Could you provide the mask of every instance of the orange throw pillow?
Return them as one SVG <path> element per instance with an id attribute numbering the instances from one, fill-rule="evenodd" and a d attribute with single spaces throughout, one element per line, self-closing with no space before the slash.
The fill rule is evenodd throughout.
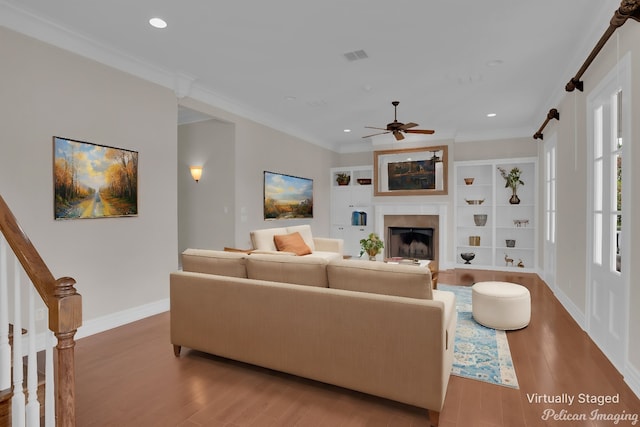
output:
<path id="1" fill-rule="evenodd" d="M 290 234 L 284 235 L 274 235 L 274 242 L 276 247 L 278 251 L 292 252 L 299 256 L 311 254 L 312 252 L 308 245 L 304 241 L 300 233 L 299 232 L 295 232 Z"/>

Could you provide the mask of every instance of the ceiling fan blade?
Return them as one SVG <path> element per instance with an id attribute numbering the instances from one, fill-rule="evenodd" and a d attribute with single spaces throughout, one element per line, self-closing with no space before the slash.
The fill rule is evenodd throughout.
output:
<path id="1" fill-rule="evenodd" d="M 403 131 L 407 133 L 424 134 L 433 134 L 436 132 L 433 130 L 423 130 L 419 129 L 411 130 L 413 129 L 410 129 Z"/>
<path id="2" fill-rule="evenodd" d="M 364 136 L 361 138 L 367 138 L 379 135 L 387 134 L 391 132 L 387 131 L 385 132 L 377 133 L 369 135 Z"/>
<path id="3" fill-rule="evenodd" d="M 397 141 L 400 141 L 404 139 L 404 137 L 400 131 L 394 131 L 393 133 Z"/>
<path id="4" fill-rule="evenodd" d="M 369 126 L 365 126 L 365 128 L 371 129 L 375 129 L 379 130 L 388 131 L 388 129 L 386 128 L 382 128 Z"/>
<path id="5" fill-rule="evenodd" d="M 416 123 L 410 122 L 401 126 L 400 127 L 401 130 L 406 130 L 410 128 L 412 128 L 418 126 L 418 124 Z"/>

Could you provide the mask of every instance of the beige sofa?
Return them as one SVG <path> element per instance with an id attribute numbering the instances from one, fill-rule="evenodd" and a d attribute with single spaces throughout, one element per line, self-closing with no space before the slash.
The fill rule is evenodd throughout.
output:
<path id="1" fill-rule="evenodd" d="M 311 249 L 312 253 L 307 256 L 323 258 L 328 260 L 342 258 L 343 252 L 343 239 L 314 237 L 312 234 L 310 225 L 297 225 L 299 226 L 280 227 L 255 230 L 250 232 L 251 241 L 253 246 L 254 252 L 268 254 L 293 254 L 279 251 L 274 242 L 274 236 L 279 235 L 285 235 L 298 232 L 308 247 Z"/>
<path id="2" fill-rule="evenodd" d="M 443 405 L 453 359 L 453 347 L 456 324 L 455 297 L 451 292 L 432 290 L 430 270 L 416 266 L 357 260 L 327 260 L 315 257 L 240 253 L 189 249 L 182 254 L 183 271 L 172 272 L 170 280 L 171 338 L 176 357 L 185 347 L 382 397 L 427 409 L 433 425 L 437 425 L 439 413 Z"/>

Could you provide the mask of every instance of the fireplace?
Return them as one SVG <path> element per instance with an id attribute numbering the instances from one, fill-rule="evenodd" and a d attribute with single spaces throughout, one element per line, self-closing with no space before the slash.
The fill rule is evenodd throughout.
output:
<path id="1" fill-rule="evenodd" d="M 434 247 L 433 242 L 434 228 L 425 228 L 403 227 L 389 226 L 387 229 L 386 243 L 387 242 L 389 258 L 408 258 L 426 260 L 434 260 Z"/>
<path id="2" fill-rule="evenodd" d="M 444 216 L 437 212 L 424 213 L 425 209 L 421 206 L 420 213 L 405 213 L 410 211 L 406 209 L 402 212 L 397 205 L 387 210 L 381 207 L 378 211 L 381 220 L 380 235 L 385 241 L 385 258 L 397 257 L 434 260 L 434 265 L 439 265 L 439 258 L 442 251 L 442 236 Z M 402 243 L 402 238 L 410 240 L 408 244 Z M 396 248 L 404 252 L 400 253 L 395 252 Z M 391 230 L 395 230 L 393 237 Z"/>

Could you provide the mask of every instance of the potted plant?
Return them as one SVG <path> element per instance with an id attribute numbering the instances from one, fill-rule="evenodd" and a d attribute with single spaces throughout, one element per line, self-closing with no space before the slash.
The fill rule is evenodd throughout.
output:
<path id="1" fill-rule="evenodd" d="M 350 181 L 350 175 L 347 173 L 337 173 L 336 176 L 336 180 L 339 186 L 340 185 L 348 185 Z"/>
<path id="2" fill-rule="evenodd" d="M 375 260 L 376 255 L 384 248 L 383 242 L 376 233 L 370 233 L 367 239 L 360 239 L 360 244 L 361 248 L 360 257 L 366 252 L 369 256 L 369 260 Z"/>
<path id="3" fill-rule="evenodd" d="M 505 181 L 505 188 L 511 188 L 512 192 L 512 195 L 509 200 L 509 203 L 514 204 L 519 204 L 520 200 L 517 194 L 517 190 L 519 186 L 525 184 L 521 179 L 521 175 L 522 171 L 517 167 L 512 168 L 508 173 L 503 167 L 497 167 Z"/>

